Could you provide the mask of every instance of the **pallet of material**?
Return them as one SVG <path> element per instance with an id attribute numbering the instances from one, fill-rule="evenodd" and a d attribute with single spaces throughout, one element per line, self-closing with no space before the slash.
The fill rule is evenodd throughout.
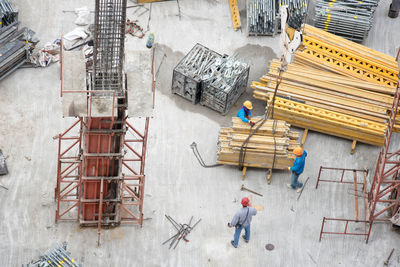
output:
<path id="1" fill-rule="evenodd" d="M 285 169 L 293 164 L 295 157 L 292 150 L 300 144 L 297 141 L 299 134 L 290 130 L 290 125 L 284 121 L 279 121 L 267 120 L 250 139 L 247 145 L 246 154 L 244 160 L 243 165 L 247 167 Z M 249 124 L 242 122 L 238 117 L 232 117 L 232 127 L 222 127 L 219 134 L 218 151 L 217 153 L 218 157 L 217 162 L 221 164 L 234 165 L 239 165 L 239 154 L 244 141 L 247 139 L 250 133 L 255 128 L 251 128 Z M 262 118 L 251 119 L 258 125 Z"/>
<path id="2" fill-rule="evenodd" d="M 292 125 L 373 145 L 382 146 L 396 90 L 399 72 L 398 63 L 394 58 L 306 24 L 303 39 L 304 50 L 296 52 L 295 60 L 287 66 L 286 70 L 280 73 L 281 63 L 278 59 L 272 60 L 267 74 L 261 77 L 259 81 L 254 81 L 251 86 L 254 90 L 253 97 L 271 103 L 272 96 L 278 82 L 277 101 L 275 105 L 274 119 L 285 120 Z M 395 131 L 400 132 L 400 127 L 395 127 Z M 399 114 L 395 120 L 400 122 Z"/>

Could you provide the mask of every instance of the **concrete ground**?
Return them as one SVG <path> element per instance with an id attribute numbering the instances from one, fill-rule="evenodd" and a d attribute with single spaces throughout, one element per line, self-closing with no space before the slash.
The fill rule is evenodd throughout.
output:
<path id="1" fill-rule="evenodd" d="M 170 92 L 173 66 L 198 42 L 220 53 L 232 54 L 236 53 L 251 63 L 249 82 L 257 79 L 266 72 L 269 61 L 278 55 L 278 37 L 247 37 L 244 32 L 232 30 L 231 19 L 227 1 L 215 0 L 180 0 L 181 19 L 176 1 L 153 4 L 149 30 L 155 33 L 157 68 L 164 52 L 168 56 L 160 68 L 156 93 L 156 110 L 150 124 L 146 169 L 146 184 L 144 205 L 145 221 L 142 228 L 135 226 L 124 226 L 102 231 L 102 246 L 97 248 L 97 228 L 79 228 L 78 222 L 54 224 L 55 205 L 53 194 L 56 182 L 57 142 L 51 138 L 72 124 L 72 118 L 62 118 L 58 63 L 44 69 L 21 69 L 0 83 L 0 147 L 6 156 L 10 174 L 0 177 L 1 184 L 7 186 L 9 190 L 0 189 L 0 266 L 20 266 L 29 262 L 57 242 L 67 241 L 69 250 L 77 260 L 85 266 L 380 266 L 393 247 L 399 248 L 400 236 L 385 224 L 374 224 L 369 244 L 365 244 L 362 237 L 327 236 L 318 242 L 322 217 L 354 218 L 354 196 L 349 193 L 350 187 L 343 185 L 321 184 L 318 190 L 314 188 L 320 166 L 369 168 L 372 175 L 379 148 L 367 145 L 359 144 L 354 155 L 349 154 L 352 142 L 310 131 L 305 147 L 309 155 L 301 180 L 310 179 L 300 199 L 297 193 L 286 188 L 290 173 L 283 171 L 274 172 L 272 183 L 268 185 L 265 179 L 265 170 L 249 169 L 244 185 L 262 193 L 264 197 L 255 196 L 253 203 L 264 207 L 253 220 L 251 238 L 248 245 L 241 240 L 236 250 L 229 244 L 234 231 L 225 226 L 240 206 L 238 200 L 247 194 L 241 191 L 241 173 L 237 168 L 226 166 L 210 169 L 201 168 L 188 146 L 195 140 L 206 163 L 215 163 L 218 132 L 221 126 L 228 126 L 243 100 L 252 99 L 250 87 L 226 117 L 199 105 L 195 106 Z M 74 28 L 74 14 L 61 12 L 86 5 L 93 9 L 94 0 L 53 1 L 49 0 L 15 0 L 20 10 L 20 21 L 34 30 L 43 43 L 52 41 Z M 388 19 L 387 14 L 389 0 L 381 0 L 375 16 L 375 22 L 365 45 L 394 56 L 395 47 L 400 45 L 400 19 Z M 164 214 L 170 215 L 181 222 L 187 222 L 192 216 L 203 219 L 189 237 L 190 243 L 182 243 L 173 251 L 160 244 L 175 232 Z M 144 49 L 145 40 L 128 36 L 126 45 Z M 389 266 L 400 266 L 400 251 L 396 249 Z M 265 102 L 255 101 L 255 115 L 263 115 Z M 141 26 L 147 29 L 147 13 L 139 18 Z M 140 12 L 133 15 L 134 9 L 128 9 L 127 17 L 134 20 Z M 239 1 L 243 21 L 245 14 L 244 1 Z M 268 252 L 264 246 L 270 242 L 276 248 Z M 400 138 L 396 134 L 392 145 L 398 146 Z"/>

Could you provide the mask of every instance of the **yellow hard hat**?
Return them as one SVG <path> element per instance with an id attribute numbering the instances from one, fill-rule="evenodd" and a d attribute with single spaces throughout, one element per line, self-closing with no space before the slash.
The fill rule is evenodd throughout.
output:
<path id="1" fill-rule="evenodd" d="M 244 102 L 243 105 L 244 106 L 250 110 L 253 108 L 252 103 L 252 102 L 248 100 Z"/>
<path id="2" fill-rule="evenodd" d="M 303 152 L 303 149 L 300 147 L 296 147 L 293 152 L 294 152 L 295 155 L 299 157 L 302 156 Z"/>

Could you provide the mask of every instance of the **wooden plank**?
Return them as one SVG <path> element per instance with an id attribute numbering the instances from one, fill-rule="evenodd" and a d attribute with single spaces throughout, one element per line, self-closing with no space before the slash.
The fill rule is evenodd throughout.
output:
<path id="1" fill-rule="evenodd" d="M 371 58 L 376 61 L 380 62 L 389 66 L 395 67 L 399 65 L 395 59 L 395 58 L 380 52 L 341 37 L 322 30 L 307 24 L 305 24 L 305 29 L 303 34 L 317 36 L 325 41 L 330 42 L 337 44 L 341 44 L 341 46 L 345 46 L 348 51 L 355 53 L 357 53 L 362 56 L 366 56 Z"/>
<path id="2" fill-rule="evenodd" d="M 304 131 L 300 145 L 303 149 L 308 133 L 308 130 L 307 127 Z"/>
<path id="3" fill-rule="evenodd" d="M 374 116 L 370 115 L 367 115 L 362 113 L 345 110 L 343 108 L 327 106 L 323 104 L 316 103 L 312 101 L 305 101 L 304 105 L 305 104 L 319 108 L 325 109 L 331 111 L 354 117 L 356 117 L 383 124 L 384 124 L 389 117 L 388 115 L 385 119 L 383 118 L 378 118 Z M 270 94 L 271 93 L 265 93 L 258 91 L 254 91 L 254 95 L 253 96 L 257 99 L 268 101 Z"/>
<path id="4" fill-rule="evenodd" d="M 353 140 L 351 149 L 350 154 L 354 154 L 355 152 L 357 140 Z"/>

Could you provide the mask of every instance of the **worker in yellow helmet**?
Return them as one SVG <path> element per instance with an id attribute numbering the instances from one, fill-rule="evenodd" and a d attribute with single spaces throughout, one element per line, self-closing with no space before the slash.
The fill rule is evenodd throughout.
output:
<path id="1" fill-rule="evenodd" d="M 254 122 L 250 120 L 251 118 L 251 111 L 253 107 L 252 104 L 252 102 L 247 100 L 247 101 L 244 102 L 242 108 L 238 111 L 237 115 L 243 122 L 248 123 L 253 127 L 255 124 Z"/>
<path id="2" fill-rule="evenodd" d="M 301 182 L 298 182 L 299 177 L 304 170 L 305 163 L 305 159 L 307 155 L 307 153 L 304 149 L 300 147 L 296 147 L 293 152 L 296 156 L 296 160 L 294 162 L 292 167 L 288 167 L 289 170 L 292 171 L 291 180 L 291 184 L 287 184 L 288 187 L 292 189 L 298 189 L 297 192 L 300 192 L 303 185 Z"/>

